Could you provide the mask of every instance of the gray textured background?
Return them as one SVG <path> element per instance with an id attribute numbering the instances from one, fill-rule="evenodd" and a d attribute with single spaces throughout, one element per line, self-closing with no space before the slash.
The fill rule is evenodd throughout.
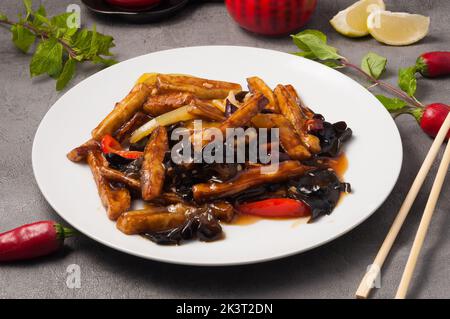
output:
<path id="1" fill-rule="evenodd" d="M 276 298 L 352 298 L 366 266 L 372 261 L 432 141 L 422 133 L 413 118 L 403 117 L 397 120 L 404 147 L 404 163 L 398 184 L 389 198 L 370 219 L 346 235 L 326 245 L 303 254 L 276 261 L 248 266 L 211 268 L 179 266 L 144 260 L 115 251 L 84 237 L 68 241 L 69 248 L 60 254 L 35 261 L 0 266 L 0 297 L 57 298 L 69 297 L 82 298 L 174 297 L 179 298 L 202 297 L 231 298 L 235 297 Z M 0 103 L 2 112 L 0 120 L 0 232 L 28 222 L 46 219 L 60 220 L 41 195 L 34 179 L 31 164 L 31 148 L 33 137 L 40 121 L 49 108 L 63 94 L 55 92 L 54 81 L 46 78 L 29 79 L 28 65 L 30 57 L 20 53 L 13 47 L 6 29 L 0 28 Z M 147 25 L 133 25 L 99 18 L 82 9 L 82 22 L 89 26 L 96 22 L 98 31 L 113 35 L 117 46 L 114 50 L 119 61 L 158 50 L 195 45 L 224 44 L 261 47 L 290 52 L 294 49 L 289 38 L 266 38 L 247 33 L 231 21 L 223 4 L 210 3 L 191 6 L 169 21 Z M 450 50 L 450 27 L 448 20 L 450 0 L 385 0 L 390 10 L 418 12 L 432 17 L 431 34 L 423 41 L 410 47 L 390 47 L 381 45 L 372 39 L 350 40 L 340 36 L 332 30 L 327 21 L 339 10 L 350 4 L 351 0 L 334 1 L 319 0 L 319 6 L 308 27 L 324 30 L 329 35 L 331 43 L 341 49 L 342 54 L 357 62 L 370 49 L 389 58 L 388 80 L 395 83 L 396 67 L 410 65 L 421 52 L 433 50 Z M 419 262 L 409 296 L 413 298 L 450 298 L 450 252 L 449 181 L 447 180 Z M 374 297 L 389 298 L 394 296 L 432 181 L 428 179 L 386 263 L 382 276 L 382 289 L 375 292 Z M 450 102 L 449 78 L 441 80 L 420 80 L 418 97 L 425 102 Z M 72 263 L 80 264 L 82 272 L 82 288 L 71 290 L 66 287 L 66 267 Z M 74 0 L 43 1 L 50 15 L 62 12 L 69 3 L 80 3 Z M 14 18 L 20 6 L 18 0 L 1 0 L 0 11 Z M 72 83 L 77 83 L 95 72 L 94 67 L 83 67 Z M 389 156 L 389 154 L 374 154 L 374 156 Z M 436 172 L 436 164 L 431 173 Z"/>

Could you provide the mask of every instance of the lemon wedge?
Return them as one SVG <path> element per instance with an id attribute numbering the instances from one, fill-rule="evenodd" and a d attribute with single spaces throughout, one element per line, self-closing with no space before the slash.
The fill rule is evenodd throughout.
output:
<path id="1" fill-rule="evenodd" d="M 383 0 L 360 0 L 349 7 L 337 13 L 330 21 L 331 24 L 336 31 L 343 35 L 350 37 L 360 37 L 368 35 L 369 31 L 367 27 L 367 18 L 372 12 L 377 11 L 385 10 L 385 5 Z"/>
<path id="2" fill-rule="evenodd" d="M 367 26 L 371 35 L 378 41 L 386 44 L 399 46 L 412 44 L 424 38 L 428 34 L 430 22 L 430 18 L 422 15 L 397 12 L 383 11 L 376 12 L 372 12 L 367 19 Z"/>

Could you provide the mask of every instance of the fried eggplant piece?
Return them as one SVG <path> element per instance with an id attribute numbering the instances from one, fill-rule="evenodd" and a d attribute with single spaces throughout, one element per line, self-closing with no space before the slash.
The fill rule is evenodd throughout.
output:
<path id="1" fill-rule="evenodd" d="M 116 226 L 119 230 L 128 235 L 145 233 L 148 232 L 155 232 L 167 230 L 178 227 L 186 221 L 187 217 L 184 210 L 178 210 L 170 211 L 168 207 L 154 206 L 141 210 L 129 211 L 121 215 L 117 221 Z"/>
<path id="2" fill-rule="evenodd" d="M 250 90 L 252 93 L 259 92 L 263 94 L 269 101 L 268 105 L 265 108 L 275 113 L 280 113 L 280 112 L 277 101 L 273 92 L 271 88 L 260 78 L 255 76 L 256 77 L 251 77 L 247 78 L 247 82 Z"/>
<path id="3" fill-rule="evenodd" d="M 234 217 L 234 209 L 232 205 L 225 201 L 221 201 L 216 203 L 203 205 L 199 207 L 180 203 L 181 204 L 170 205 L 166 207 L 162 206 L 150 206 L 143 210 L 131 211 L 124 213 L 118 220 L 116 225 L 119 230 L 128 235 L 146 233 L 151 233 L 164 231 L 176 228 L 181 226 L 191 219 L 203 213 L 209 213 L 218 219 L 229 223 Z"/>
<path id="4" fill-rule="evenodd" d="M 165 177 L 165 169 L 164 160 L 165 154 L 168 150 L 168 135 L 165 127 L 160 126 L 155 129 L 146 145 L 144 152 L 144 157 L 141 170 L 141 180 L 142 198 L 147 201 L 154 199 L 162 193 Z"/>
<path id="5" fill-rule="evenodd" d="M 321 149 L 320 146 L 320 140 L 316 136 L 309 134 L 305 131 L 305 124 L 306 118 L 302 112 L 300 107 L 296 103 L 285 86 L 279 85 L 275 88 L 274 92 L 277 99 L 281 114 L 283 114 L 287 118 L 294 128 L 300 137 L 303 144 L 308 148 L 311 153 L 319 153 Z"/>
<path id="6" fill-rule="evenodd" d="M 285 86 L 291 97 L 295 102 L 301 109 L 302 112 L 307 119 L 312 119 L 314 115 L 314 112 L 306 106 L 300 98 L 296 90 L 293 86 L 289 84 L 290 85 L 285 85 Z"/>
<path id="7" fill-rule="evenodd" d="M 291 159 L 298 160 L 302 160 L 310 158 L 311 154 L 307 148 L 303 144 L 298 135 L 295 131 L 290 123 L 283 115 L 277 114 L 258 114 L 252 118 L 252 123 L 255 127 L 260 128 L 265 128 L 270 129 L 275 128 L 279 128 L 279 135 L 281 147 L 284 149 Z"/>
<path id="8" fill-rule="evenodd" d="M 99 149 L 99 143 L 93 139 L 91 139 L 80 146 L 79 146 L 70 151 L 67 155 L 67 158 L 73 162 L 81 162 L 86 161 L 89 151 L 91 151 Z"/>
<path id="9" fill-rule="evenodd" d="M 101 173 L 101 168 L 106 165 L 103 156 L 100 151 L 89 151 L 87 158 L 87 162 L 90 167 L 95 180 L 102 203 L 106 209 L 109 219 L 116 220 L 124 212 L 130 208 L 131 198 L 128 189 L 122 188 L 118 189 L 114 189 L 110 186 L 109 182 Z"/>
<path id="10" fill-rule="evenodd" d="M 225 82 L 199 78 L 197 77 L 181 75 L 169 75 L 159 74 L 157 77 L 157 88 L 164 92 L 179 91 L 190 93 L 201 99 L 223 99 L 227 97 L 230 91 L 238 92 L 242 89 L 240 85 L 235 83 Z"/>
<path id="11" fill-rule="evenodd" d="M 268 105 L 269 101 L 262 93 L 258 92 L 253 94 L 251 98 L 245 103 L 229 117 L 224 121 L 220 127 L 220 130 L 225 134 L 227 128 L 236 128 L 243 127 L 250 122 L 251 119 Z"/>
<path id="12" fill-rule="evenodd" d="M 136 112 L 130 120 L 126 122 L 115 132 L 114 137 L 121 143 L 128 139 L 134 131 L 135 130 L 150 120 L 151 120 L 151 116 L 141 112 Z"/>
<path id="13" fill-rule="evenodd" d="M 143 110 L 148 114 L 154 117 L 156 117 L 162 114 L 166 113 L 183 106 L 190 104 L 195 98 L 194 94 L 183 92 L 170 92 L 159 95 L 153 95 L 149 96 L 143 106 Z"/>
<path id="14" fill-rule="evenodd" d="M 139 180 L 126 176 L 124 173 L 118 170 L 103 166 L 101 167 L 100 168 L 100 173 L 102 176 L 110 181 L 118 182 L 124 184 L 129 187 L 136 190 L 141 190 L 141 184 Z"/>
<path id="15" fill-rule="evenodd" d="M 96 128 L 92 132 L 92 136 L 95 140 L 100 141 L 104 135 L 108 134 L 112 134 L 118 129 L 126 122 L 137 112 L 141 109 L 143 104 L 151 93 L 152 89 L 146 85 L 141 83 L 134 86 L 130 93 L 120 102 L 116 106 Z"/>
<path id="16" fill-rule="evenodd" d="M 221 198 L 225 198 L 243 191 L 247 189 L 268 183 L 276 183 L 284 181 L 290 178 L 300 176 L 311 168 L 303 165 L 297 161 L 290 160 L 279 163 L 277 171 L 264 173 L 261 170 L 264 166 L 251 168 L 241 172 L 230 180 L 222 183 L 213 182 L 197 184 L 192 187 L 194 200 L 198 202 L 204 202 Z"/>
<path id="17" fill-rule="evenodd" d="M 223 122 L 226 118 L 223 112 L 222 112 L 216 107 L 200 100 L 198 99 L 194 99 L 196 100 L 191 101 L 188 109 L 188 113 L 206 120 L 218 121 Z"/>

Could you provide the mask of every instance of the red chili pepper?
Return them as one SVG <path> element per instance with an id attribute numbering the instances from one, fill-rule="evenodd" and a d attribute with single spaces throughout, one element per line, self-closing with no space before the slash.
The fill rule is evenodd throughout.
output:
<path id="1" fill-rule="evenodd" d="M 104 154 L 113 153 L 125 158 L 130 159 L 136 159 L 143 156 L 143 152 L 135 151 L 127 151 L 123 150 L 119 142 L 110 135 L 106 135 L 102 138 L 101 143 L 101 147 Z"/>
<path id="2" fill-rule="evenodd" d="M 422 54 L 416 61 L 416 65 L 417 71 L 421 73 L 424 77 L 434 78 L 447 75 L 450 75 L 450 52 L 437 51 L 435 52 L 430 52 Z"/>
<path id="3" fill-rule="evenodd" d="M 63 245 L 64 239 L 74 235 L 77 233 L 72 229 L 66 228 L 52 221 L 41 221 L 22 226 L 0 234 L 0 262 L 12 261 L 35 258 L 36 257 L 47 255 L 60 249 Z"/>
<path id="4" fill-rule="evenodd" d="M 305 203 L 301 201 L 293 199 L 285 198 L 273 198 L 255 202 L 245 203 L 238 206 L 237 210 L 243 214 L 253 215 L 263 217 L 303 217 L 311 215 L 311 210 L 309 206 Z"/>

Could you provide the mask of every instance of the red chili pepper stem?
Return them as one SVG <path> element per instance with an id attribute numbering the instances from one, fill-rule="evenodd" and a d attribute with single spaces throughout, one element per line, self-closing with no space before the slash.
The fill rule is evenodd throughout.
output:
<path id="1" fill-rule="evenodd" d="M 55 222 L 54 226 L 57 236 L 58 239 L 62 241 L 67 238 L 72 237 L 79 235 L 79 232 L 71 228 L 65 227 L 60 224 L 56 223 Z"/>

